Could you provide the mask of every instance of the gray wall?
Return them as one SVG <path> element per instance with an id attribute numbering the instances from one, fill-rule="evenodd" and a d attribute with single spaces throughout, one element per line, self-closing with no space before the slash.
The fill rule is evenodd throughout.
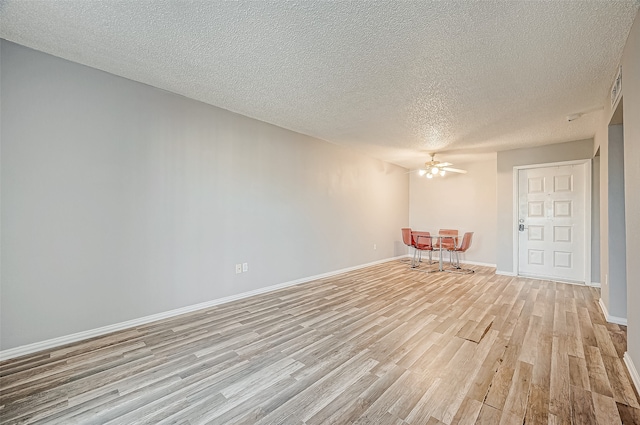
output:
<path id="1" fill-rule="evenodd" d="M 591 277 L 592 283 L 600 283 L 600 273 L 601 269 L 600 264 L 600 246 L 601 242 L 600 237 L 600 156 L 595 156 L 592 161 L 592 187 L 591 236 L 592 263 L 591 264 Z"/>
<path id="2" fill-rule="evenodd" d="M 608 247 L 609 268 L 607 282 L 602 291 L 602 297 L 610 315 L 621 318 L 627 318 L 627 296 L 626 255 L 625 204 L 624 154 L 623 125 L 611 125 L 608 133 L 609 147 L 607 156 L 608 166 L 608 229 L 609 242 Z"/>
<path id="3" fill-rule="evenodd" d="M 608 95 L 603 101 L 605 108 L 602 121 L 595 135 L 593 151 L 600 150 L 601 159 L 600 182 L 601 275 L 602 289 L 602 300 L 611 315 L 615 315 L 611 310 L 611 302 L 626 302 L 627 320 L 627 352 L 636 369 L 640 371 L 640 311 L 637 306 L 640 295 L 640 262 L 637 257 L 640 250 L 640 191 L 637 186 L 640 181 L 640 109 L 640 12 L 636 17 L 625 45 L 621 61 L 622 69 L 622 97 L 613 108 Z M 606 278 L 611 272 L 614 266 L 609 247 L 614 244 L 613 235 L 609 235 L 610 213 L 608 206 L 612 188 L 610 184 L 609 159 L 610 151 L 615 156 L 615 142 L 609 140 L 611 123 L 614 135 L 619 129 L 620 120 L 614 113 L 619 104 L 623 104 L 623 130 L 624 179 L 617 184 L 624 184 L 625 233 L 626 245 L 624 252 L 626 256 L 626 294 L 617 294 L 617 300 L 611 300 L 613 293 L 608 294 L 610 288 L 606 288 Z M 615 76 L 611 75 L 612 85 Z"/>
<path id="4" fill-rule="evenodd" d="M 1 349 L 8 349 L 273 285 L 394 256 L 401 228 L 408 224 L 409 188 L 407 170 L 367 157 L 353 151 L 4 41 L 1 45 L 1 248 Z M 249 272 L 235 275 L 234 263 L 249 262 Z"/>
<path id="5" fill-rule="evenodd" d="M 508 273 L 517 273 L 513 268 L 513 234 L 514 230 L 513 217 L 513 167 L 517 166 L 558 162 L 591 158 L 593 151 L 593 139 L 549 145 L 539 147 L 504 151 L 498 152 L 497 161 L 497 271 Z"/>
<path id="6" fill-rule="evenodd" d="M 640 370 L 640 310 L 637 305 L 640 298 L 640 262 L 637 257 L 640 252 L 640 191 L 638 187 L 640 180 L 640 35 L 640 11 L 635 20 L 625 47 L 622 63 L 623 68 L 624 132 L 625 189 L 627 276 L 627 285 L 628 339 L 627 350 L 636 368 Z"/>

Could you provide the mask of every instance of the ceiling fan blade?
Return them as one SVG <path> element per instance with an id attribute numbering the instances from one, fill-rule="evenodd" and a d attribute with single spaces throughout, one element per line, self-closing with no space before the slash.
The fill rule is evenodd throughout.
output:
<path id="1" fill-rule="evenodd" d="M 459 169 L 447 167 L 443 167 L 442 169 L 448 172 L 460 173 L 461 174 L 465 174 L 468 172 L 465 170 Z"/>
<path id="2" fill-rule="evenodd" d="M 438 163 L 434 165 L 441 168 L 445 167 L 448 167 L 454 164 L 447 162 L 441 162 L 443 163 Z"/>

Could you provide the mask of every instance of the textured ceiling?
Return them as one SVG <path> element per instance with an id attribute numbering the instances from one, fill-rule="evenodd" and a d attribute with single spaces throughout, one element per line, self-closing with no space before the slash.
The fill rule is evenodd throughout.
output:
<path id="1" fill-rule="evenodd" d="M 565 116 L 603 106 L 616 71 L 628 32 L 640 5 L 640 0 L 609 1 L 417 1 L 413 2 L 243 1 L 52 1 L 0 0 L 0 36 L 10 41 L 170 91 L 331 142 L 360 149 L 375 157 L 412 168 L 427 159 L 425 152 L 442 152 L 437 159 L 454 161 L 506 149 L 569 141 L 593 137 L 601 111 L 592 112 L 570 123 Z"/>

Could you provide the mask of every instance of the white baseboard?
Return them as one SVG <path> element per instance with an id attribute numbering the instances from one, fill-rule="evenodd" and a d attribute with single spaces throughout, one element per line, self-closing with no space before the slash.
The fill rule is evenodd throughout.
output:
<path id="1" fill-rule="evenodd" d="M 234 295 L 188 306 L 127 321 L 105 326 L 30 344 L 0 351 L 0 361 L 6 360 L 72 343 L 145 324 L 226 303 L 304 283 L 371 266 L 403 258 L 405 255 L 385 259 L 303 278 Z"/>
<path id="2" fill-rule="evenodd" d="M 587 286 L 600 287 L 600 283 L 591 282 L 591 284 L 587 284 L 583 282 L 568 281 L 549 278 L 549 277 L 538 276 L 522 275 L 518 275 L 517 273 L 498 270 L 496 270 L 495 274 L 500 275 L 513 277 L 517 277 L 519 276 L 525 279 L 532 279 L 539 280 L 550 281 L 567 284 L 583 286 Z"/>
<path id="3" fill-rule="evenodd" d="M 545 281 L 553 282 L 572 285 L 583 286 L 590 286 L 585 283 L 585 282 L 566 280 L 557 279 L 544 276 L 524 275 L 520 274 L 522 275 L 517 275 L 520 277 L 524 279 L 529 279 Z"/>
<path id="4" fill-rule="evenodd" d="M 601 297 L 598 302 L 598 304 L 600 307 L 606 320 L 611 323 L 627 326 L 627 320 L 626 318 L 622 318 L 610 315 Z"/>
<path id="5" fill-rule="evenodd" d="M 640 392 L 640 376 L 628 352 L 625 352 L 623 358 L 625 364 L 628 370 L 634 384 L 636 391 Z"/>
<path id="6" fill-rule="evenodd" d="M 462 264 L 474 265 L 488 267 L 495 268 L 496 264 L 487 263 L 474 261 L 471 260 L 461 259 L 460 262 Z M 434 261 L 439 261 L 439 256 L 434 255 L 433 258 Z M 448 262 L 450 258 L 446 257 L 443 257 L 443 262 Z"/>

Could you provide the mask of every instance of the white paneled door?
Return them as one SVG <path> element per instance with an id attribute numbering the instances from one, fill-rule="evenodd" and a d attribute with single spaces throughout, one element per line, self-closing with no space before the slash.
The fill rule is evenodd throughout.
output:
<path id="1" fill-rule="evenodd" d="M 518 275 L 580 282 L 585 282 L 585 221 L 586 195 L 585 172 L 586 164 L 575 164 L 540 168 L 522 169 L 518 171 L 518 231 L 519 237 L 518 256 Z"/>

